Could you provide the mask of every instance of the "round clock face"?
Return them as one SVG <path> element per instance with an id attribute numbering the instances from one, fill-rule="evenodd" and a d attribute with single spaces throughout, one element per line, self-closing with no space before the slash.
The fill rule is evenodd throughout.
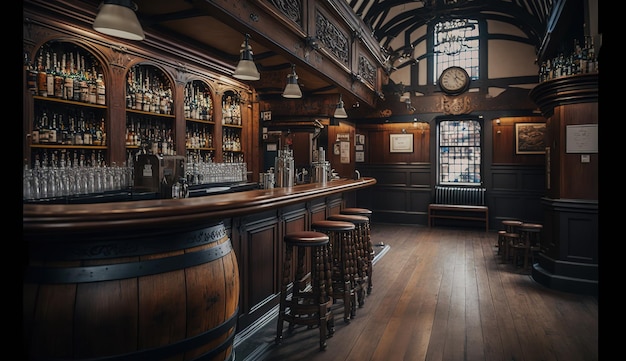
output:
<path id="1" fill-rule="evenodd" d="M 457 66 L 453 66 L 443 70 L 439 78 L 438 84 L 441 90 L 449 94 L 459 94 L 467 90 L 470 82 L 470 78 L 467 72 L 462 68 Z"/>

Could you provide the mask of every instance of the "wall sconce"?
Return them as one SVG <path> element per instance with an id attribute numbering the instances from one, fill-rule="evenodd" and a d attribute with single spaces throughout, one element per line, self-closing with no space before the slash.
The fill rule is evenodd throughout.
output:
<path id="1" fill-rule="evenodd" d="M 344 107 L 344 103 L 342 99 L 342 95 L 341 93 L 339 97 L 339 101 L 337 104 L 336 109 L 333 116 L 335 118 L 348 118 L 348 116 L 346 112 Z"/>
<path id="2" fill-rule="evenodd" d="M 254 62 L 252 57 L 253 53 L 249 44 L 249 34 L 245 34 L 245 39 L 241 46 L 240 55 L 240 60 L 232 76 L 241 80 L 260 80 L 260 75 Z"/>
<path id="3" fill-rule="evenodd" d="M 121 38 L 132 40 L 144 40 L 145 36 L 141 25 L 135 13 L 138 8 L 134 2 L 129 0 L 104 0 L 99 7 L 99 11 L 92 25 L 93 29 L 101 33 Z"/>
<path id="4" fill-rule="evenodd" d="M 500 119 L 498 118 L 496 119 L 495 120 L 496 125 L 498 125 L 498 127 L 501 123 Z M 498 129 L 496 133 L 497 134 L 501 134 L 501 130 Z"/>
<path id="5" fill-rule="evenodd" d="M 285 98 L 302 98 L 302 93 L 297 81 L 298 81 L 298 76 L 295 71 L 295 64 L 291 64 L 292 71 L 287 77 L 287 83 L 283 92 L 282 95 Z"/>

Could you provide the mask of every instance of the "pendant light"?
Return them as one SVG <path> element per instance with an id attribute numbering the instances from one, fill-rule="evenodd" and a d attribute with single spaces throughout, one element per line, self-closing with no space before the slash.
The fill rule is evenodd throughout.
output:
<path id="1" fill-rule="evenodd" d="M 254 62 L 252 57 L 253 53 L 249 44 L 249 34 L 245 34 L 245 39 L 241 46 L 240 55 L 240 60 L 232 76 L 241 80 L 260 80 L 260 75 Z"/>
<path id="2" fill-rule="evenodd" d="M 301 90 L 298 84 L 298 76 L 295 71 L 295 64 L 291 65 L 292 70 L 290 74 L 288 74 L 287 79 L 287 83 L 283 92 L 282 95 L 285 98 L 301 98 L 302 94 Z"/>
<path id="3" fill-rule="evenodd" d="M 141 25 L 135 13 L 138 8 L 134 2 L 129 0 L 104 0 L 100 5 L 98 13 L 93 23 L 93 29 L 99 32 L 116 37 L 132 40 L 144 40 L 145 36 Z"/>
<path id="4" fill-rule="evenodd" d="M 342 99 L 342 95 L 340 93 L 339 101 L 337 104 L 336 109 L 333 116 L 335 117 L 333 118 L 348 118 L 348 116 L 346 112 L 344 107 L 344 103 Z"/>

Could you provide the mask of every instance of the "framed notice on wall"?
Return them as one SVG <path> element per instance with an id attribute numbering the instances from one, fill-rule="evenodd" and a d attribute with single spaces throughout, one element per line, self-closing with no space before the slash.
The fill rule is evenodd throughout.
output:
<path id="1" fill-rule="evenodd" d="M 413 153 L 413 134 L 409 134 L 390 134 L 390 153 Z"/>
<path id="2" fill-rule="evenodd" d="M 566 128 L 566 153 L 598 153 L 598 124 L 587 124 L 585 125 L 568 125 Z"/>

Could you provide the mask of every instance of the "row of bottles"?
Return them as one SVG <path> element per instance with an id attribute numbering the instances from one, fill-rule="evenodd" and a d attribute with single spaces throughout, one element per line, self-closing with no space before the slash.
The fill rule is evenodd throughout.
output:
<path id="1" fill-rule="evenodd" d="M 61 43 L 51 42 L 42 47 L 35 56 L 36 64 L 26 56 L 27 86 L 32 95 L 96 104 L 105 105 L 106 101 L 106 90 L 100 63 L 91 55 L 78 46 L 70 46 Z"/>
<path id="2" fill-rule="evenodd" d="M 222 97 L 222 124 L 228 125 L 232 125 L 241 126 L 241 100 L 239 95 L 235 92 L 231 91 L 227 91 Z"/>
<path id="3" fill-rule="evenodd" d="M 555 57 L 542 62 L 539 72 L 539 81 L 542 82 L 566 76 L 588 73 L 593 73 L 598 71 L 598 60 L 596 56 L 594 48 L 593 37 L 589 36 L 584 36 L 584 45 L 580 45 L 578 39 L 574 39 L 574 44 L 571 52 L 566 55 L 562 52 Z"/>
<path id="4" fill-rule="evenodd" d="M 162 119 L 145 116 L 139 116 L 131 114 L 127 115 L 126 130 L 126 143 L 127 147 L 140 147 L 148 154 L 171 155 L 176 155 L 173 130 L 170 122 L 164 121 Z"/>
<path id="5" fill-rule="evenodd" d="M 204 126 L 200 125 L 196 123 L 187 123 L 186 128 L 186 149 L 209 148 L 213 148 L 213 135 L 211 131 Z"/>
<path id="6" fill-rule="evenodd" d="M 107 146 L 106 134 L 106 130 L 104 117 L 92 111 L 65 109 L 64 112 L 44 107 L 36 110 L 31 137 L 32 144 L 37 144 L 50 145 L 54 144 L 67 145 L 86 145 Z"/>
<path id="7" fill-rule="evenodd" d="M 164 114 L 173 115 L 173 96 L 170 82 L 161 70 L 153 66 L 143 64 L 134 66 L 127 72 L 126 97 L 126 108 L 129 109 L 160 114 Z"/>
<path id="8" fill-rule="evenodd" d="M 186 84 L 184 92 L 184 117 L 188 119 L 193 119 L 209 121 L 213 121 L 213 105 L 210 90 L 206 84 L 198 80 L 195 80 Z"/>
<path id="9" fill-rule="evenodd" d="M 236 129 L 230 129 L 226 128 L 223 130 L 222 143 L 222 149 L 225 151 L 240 152 L 242 148 L 240 136 L 240 131 Z"/>

